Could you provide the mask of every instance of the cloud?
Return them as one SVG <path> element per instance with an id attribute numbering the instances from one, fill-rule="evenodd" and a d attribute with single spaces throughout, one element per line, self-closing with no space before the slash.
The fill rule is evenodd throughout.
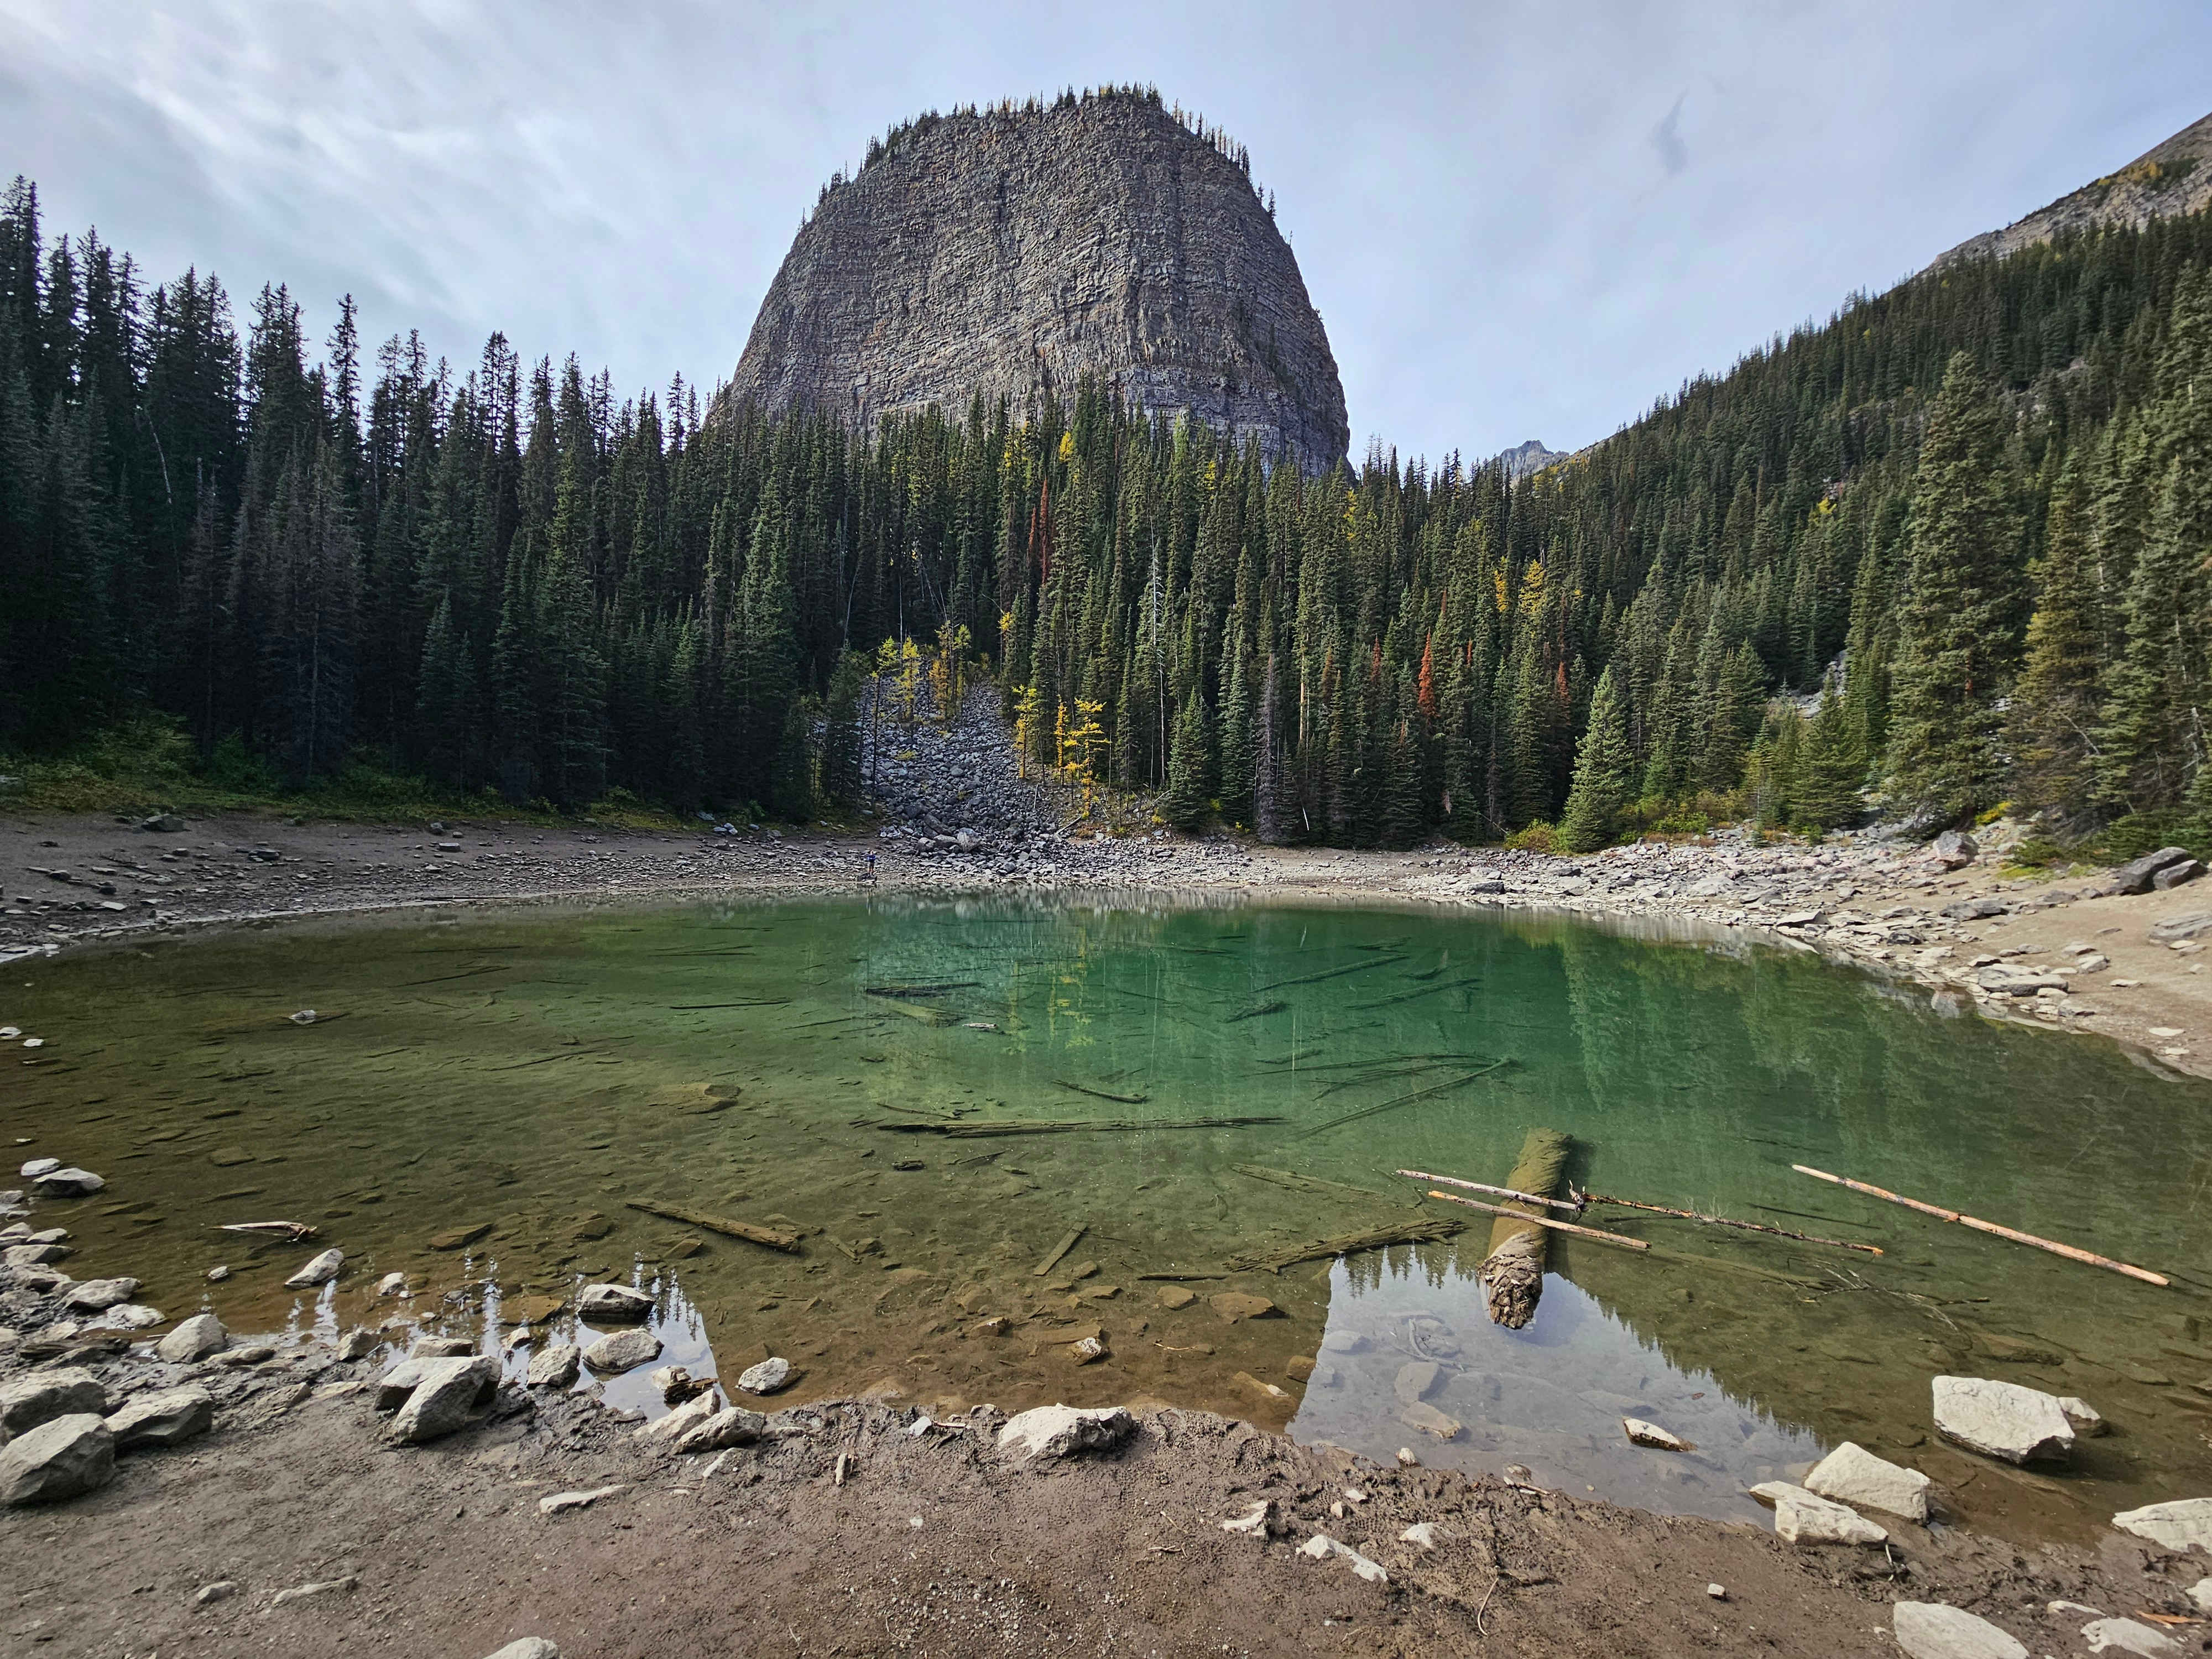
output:
<path id="1" fill-rule="evenodd" d="M 1688 149 L 1680 132 L 1680 120 L 1686 97 L 1686 92 L 1679 95 L 1666 116 L 1654 126 L 1649 136 L 1649 141 L 1669 177 L 1679 176 L 1690 165 Z"/>

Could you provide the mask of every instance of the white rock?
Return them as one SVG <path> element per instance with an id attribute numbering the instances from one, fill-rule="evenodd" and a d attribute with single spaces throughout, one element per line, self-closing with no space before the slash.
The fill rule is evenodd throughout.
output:
<path id="1" fill-rule="evenodd" d="M 1807 1475 L 1802 1484 L 1813 1493 L 1852 1506 L 1874 1508 L 1919 1522 L 1927 1520 L 1929 1480 L 1924 1474 L 1887 1462 L 1851 1442 L 1840 1443 Z"/>
<path id="2" fill-rule="evenodd" d="M 2212 1575 L 2198 1580 L 2186 1593 L 2191 1603 L 2202 1612 L 2212 1613 Z"/>
<path id="3" fill-rule="evenodd" d="M 76 1167 L 66 1167 L 53 1170 L 33 1178 L 33 1185 L 47 1196 L 84 1196 L 100 1191 L 106 1185 L 104 1179 L 96 1174 Z"/>
<path id="4" fill-rule="evenodd" d="M 313 1257 L 296 1272 L 283 1282 L 289 1288 L 310 1288 L 330 1281 L 339 1274 L 345 1259 L 342 1251 L 334 1248 L 324 1251 Z"/>
<path id="5" fill-rule="evenodd" d="M 768 1419 L 763 1415 L 738 1407 L 729 1407 L 708 1415 L 675 1440 L 674 1449 L 680 1455 L 689 1455 L 710 1451 L 726 1452 L 730 1449 L 755 1443 L 765 1431 Z"/>
<path id="6" fill-rule="evenodd" d="M 1627 1438 L 1632 1443 L 1654 1449 L 1679 1452 L 1693 1449 L 1691 1444 L 1657 1425 L 1641 1419 L 1624 1417 L 1622 1423 Z"/>
<path id="7" fill-rule="evenodd" d="M 552 1516 L 588 1507 L 600 1500 L 620 1493 L 627 1489 L 626 1484 L 619 1483 L 586 1491 L 575 1491 L 550 1495 L 538 1501 L 540 1514 Z"/>
<path id="8" fill-rule="evenodd" d="M 1751 1494 L 1774 1507 L 1776 1534 L 1792 1543 L 1840 1543 L 1872 1546 L 1887 1541 L 1887 1531 L 1846 1506 L 1828 1501 L 1793 1483 L 1773 1481 L 1752 1486 Z"/>
<path id="9" fill-rule="evenodd" d="M 166 1322 L 166 1316 L 158 1310 L 147 1305 L 126 1303 L 110 1309 L 100 1322 L 106 1328 L 131 1330 L 147 1329 Z"/>
<path id="10" fill-rule="evenodd" d="M 310 1583 L 278 1591 L 271 1600 L 268 1610 L 271 1612 L 297 1601 L 337 1595 L 350 1594 L 357 1588 L 357 1577 L 349 1575 L 331 1580 Z"/>
<path id="11" fill-rule="evenodd" d="M 638 1323 L 648 1319 L 652 1313 L 654 1301 L 648 1293 L 623 1285 L 602 1284 L 584 1287 L 576 1298 L 576 1310 L 580 1317 L 592 1323 Z"/>
<path id="12" fill-rule="evenodd" d="M 172 1364 L 191 1364 L 220 1351 L 228 1344 L 228 1332 L 212 1312 L 196 1315 L 180 1322 L 159 1342 L 155 1350 L 158 1358 Z"/>
<path id="13" fill-rule="evenodd" d="M 1399 1534 L 1400 1541 L 1411 1542 L 1425 1551 L 1432 1551 L 1438 1547 L 1442 1536 L 1434 1522 L 1420 1522 L 1408 1527 Z"/>
<path id="14" fill-rule="evenodd" d="M 646 1441 L 678 1440 L 713 1417 L 716 1411 L 715 1395 L 711 1392 L 697 1396 L 639 1429 L 637 1437 Z"/>
<path id="15" fill-rule="evenodd" d="M 64 1306 L 77 1311 L 98 1313 L 128 1302 L 141 1286 L 141 1281 L 134 1278 L 119 1277 L 78 1281 L 70 1286 L 63 1297 Z"/>
<path id="16" fill-rule="evenodd" d="M 533 1353 L 528 1365 L 526 1380 L 527 1386 L 532 1388 L 549 1387 L 566 1389 L 575 1382 L 579 1374 L 580 1352 L 574 1344 L 553 1344 Z"/>
<path id="17" fill-rule="evenodd" d="M 501 1375 L 499 1362 L 485 1355 L 470 1358 L 451 1357 L 420 1361 L 420 1378 L 385 1431 L 389 1439 L 404 1443 L 420 1443 L 447 1436 L 465 1426 L 494 1401 Z"/>
<path id="18" fill-rule="evenodd" d="M 774 1357 L 745 1369 L 738 1380 L 738 1388 L 755 1395 L 771 1395 L 787 1386 L 791 1379 L 793 1369 L 787 1360 L 779 1357 Z"/>
<path id="19" fill-rule="evenodd" d="M 556 1644 L 544 1638 L 533 1637 L 522 1638 L 509 1644 L 487 1656 L 485 1659 L 561 1659 L 560 1651 Z"/>
<path id="20" fill-rule="evenodd" d="M 2197 1547 L 2212 1554 L 2212 1498 L 2193 1498 L 2153 1504 L 2114 1515 L 2113 1524 L 2123 1530 L 2178 1552 Z"/>
<path id="21" fill-rule="evenodd" d="M 366 1358 L 375 1351 L 382 1340 L 377 1332 L 366 1327 L 356 1327 L 347 1332 L 337 1344 L 337 1352 L 341 1361 L 353 1361 Z"/>
<path id="22" fill-rule="evenodd" d="M 1388 1573 L 1381 1565 L 1333 1537 L 1324 1534 L 1316 1534 L 1298 1551 L 1299 1555 L 1318 1560 L 1338 1557 L 1346 1560 L 1359 1577 L 1376 1584 L 1388 1584 Z"/>
<path id="23" fill-rule="evenodd" d="M 169 1447 L 206 1432 L 214 1424 L 214 1399 L 205 1389 L 189 1386 L 173 1389 L 143 1393 L 132 1396 L 106 1419 L 118 1452 L 140 1446 Z"/>
<path id="24" fill-rule="evenodd" d="M 663 1346 L 659 1340 L 650 1330 L 641 1327 L 630 1328 L 599 1338 L 583 1350 L 583 1362 L 597 1371 L 612 1373 L 625 1371 L 658 1358 Z"/>
<path id="25" fill-rule="evenodd" d="M 2107 1618 L 2095 1620 L 2084 1626 L 2081 1632 L 2094 1654 L 2112 1650 L 2138 1656 L 2142 1659 L 2164 1659 L 2184 1653 L 2182 1644 L 2150 1626 L 2125 1618 Z"/>
<path id="26" fill-rule="evenodd" d="M 2079 1397 L 2057 1397 L 2059 1407 L 2078 1437 L 2087 1437 L 2106 1433 L 2109 1426 L 2100 1413 Z"/>
<path id="27" fill-rule="evenodd" d="M 1939 1433 L 1970 1449 L 2017 1464 L 2036 1458 L 2063 1458 L 2069 1455 L 2075 1436 L 2056 1396 L 2021 1385 L 1986 1379 L 1938 1376 L 1932 1382 L 1934 1421 Z"/>
<path id="28" fill-rule="evenodd" d="M 999 1449 L 1024 1459 L 1056 1458 L 1112 1449 L 1133 1434 L 1136 1422 L 1126 1407 L 1074 1408 L 1056 1405 L 1027 1410 L 1009 1419 L 999 1432 Z"/>
<path id="29" fill-rule="evenodd" d="M 2028 1659 L 2028 1649 L 1999 1627 L 1963 1610 L 1943 1604 L 1901 1601 L 1893 1607 L 1893 1628 L 1899 1645 L 1910 1659 Z"/>
<path id="30" fill-rule="evenodd" d="M 1706 1594 L 1712 1599 L 1724 1601 L 1728 1598 L 1728 1593 L 1723 1584 L 1715 1582 L 1706 1585 Z"/>
<path id="31" fill-rule="evenodd" d="M 1222 1530 L 1237 1535 L 1265 1537 L 1267 1534 L 1268 1523 L 1273 1510 L 1273 1501 L 1264 1498 L 1258 1501 L 1245 1513 L 1223 1520 L 1218 1523 Z"/>
<path id="32" fill-rule="evenodd" d="M 20 1177 L 33 1180 L 63 1168 L 62 1160 L 51 1157 L 36 1158 L 27 1161 L 21 1166 L 19 1172 Z"/>
<path id="33" fill-rule="evenodd" d="M 374 1293 L 379 1297 L 404 1294 L 407 1288 L 407 1280 L 404 1273 L 395 1271 L 387 1273 L 380 1279 Z"/>
<path id="34" fill-rule="evenodd" d="M 194 1596 L 195 1604 L 201 1606 L 208 1606 L 229 1599 L 237 1593 L 237 1586 L 234 1581 L 224 1580 L 211 1583 L 202 1587 Z"/>

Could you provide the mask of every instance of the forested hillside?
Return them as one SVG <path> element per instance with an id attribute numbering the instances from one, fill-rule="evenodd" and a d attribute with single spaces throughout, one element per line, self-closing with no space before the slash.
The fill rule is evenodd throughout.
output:
<path id="1" fill-rule="evenodd" d="M 1687 386 L 1609 441 L 1520 482 L 1500 467 L 1371 456 L 1361 469 L 1312 478 L 1083 392 L 1069 407 L 957 409 L 862 431 L 735 410 L 702 424 L 691 386 L 624 397 L 574 362 L 526 364 L 496 335 L 465 373 L 431 361 L 412 335 L 365 353 L 343 303 L 319 347 L 294 297 L 264 288 L 238 331 L 222 286 L 197 271 L 155 285 L 96 237 L 42 238 L 33 187 L 18 181 L 0 218 L 0 746 L 52 754 L 148 709 L 182 720 L 211 766 L 251 764 L 296 787 L 361 765 L 424 775 L 447 787 L 580 806 L 615 786 L 673 806 L 800 812 L 857 787 L 852 729 L 867 658 L 885 641 L 964 637 L 992 664 L 1034 758 L 1161 798 L 1173 821 L 1245 823 L 1270 838 L 1405 844 L 1430 827 L 1487 839 L 1547 823 L 1567 846 L 1741 811 L 1808 829 L 1850 822 L 1873 804 L 1936 823 L 2010 801 L 2051 808 L 2069 833 L 2124 817 L 2163 827 L 2205 806 L 2207 556 L 2212 546 L 2212 226 L 2202 214 L 1930 271 Z"/>

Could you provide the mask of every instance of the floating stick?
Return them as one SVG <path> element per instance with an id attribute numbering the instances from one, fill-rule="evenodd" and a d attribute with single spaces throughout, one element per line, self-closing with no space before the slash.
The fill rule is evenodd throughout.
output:
<path id="1" fill-rule="evenodd" d="M 911 1122 L 878 1122 L 870 1127 L 891 1133 L 936 1134 L 951 1138 L 979 1138 L 1065 1133 L 1147 1131 L 1236 1127 L 1283 1122 L 1279 1115 L 1192 1118 L 1178 1120 L 967 1121 L 934 1121 Z"/>
<path id="2" fill-rule="evenodd" d="M 1533 1194 L 1512 1188 L 1408 1170 L 1400 1170 L 1395 1172 L 1401 1176 L 1420 1182 L 1437 1183 L 1486 1193 L 1520 1201 L 1578 1212 L 1582 1206 L 1575 1202 Z"/>
<path id="3" fill-rule="evenodd" d="M 1818 1237 L 1771 1225 L 1709 1215 L 1587 1191 L 1579 1194 L 1584 1201 L 1620 1206 L 1683 1219 L 1739 1229 L 1853 1250 L 1875 1255 L 1884 1255 L 1883 1249 L 1869 1244 Z"/>
<path id="4" fill-rule="evenodd" d="M 1529 1224 L 1586 1237 L 1633 1250 L 1646 1251 L 1651 1247 L 1644 1241 L 1556 1220 L 1547 1217 L 1524 1215 L 1520 1212 L 1437 1190 L 1429 1191 L 1428 1197 L 1462 1205 Z"/>
<path id="5" fill-rule="evenodd" d="M 2166 1286 L 2171 1281 L 2162 1275 L 2083 1249 L 2008 1228 L 1958 1212 L 1917 1200 L 1881 1188 L 1799 1164 L 1791 1165 L 1796 1171 L 1948 1221 L 2032 1246 L 2066 1258 L 2113 1271 L 2155 1285 Z"/>

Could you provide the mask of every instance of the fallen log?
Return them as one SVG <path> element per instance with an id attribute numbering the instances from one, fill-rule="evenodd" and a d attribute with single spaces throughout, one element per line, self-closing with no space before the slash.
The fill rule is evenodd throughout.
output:
<path id="1" fill-rule="evenodd" d="M 684 1223 L 784 1253 L 794 1255 L 803 1254 L 799 1234 L 787 1231 L 708 1214 L 681 1206 L 653 1201 L 632 1200 L 626 1206 L 650 1214 Z"/>
<path id="2" fill-rule="evenodd" d="M 1459 1204 L 1524 1223 L 1531 1226 L 1560 1231 L 1638 1251 L 1648 1251 L 1650 1247 L 1646 1242 L 1539 1215 L 1522 1216 L 1520 1212 L 1433 1189 L 1427 1195 L 1431 1198 Z"/>
<path id="3" fill-rule="evenodd" d="M 1326 1238 L 1270 1252 L 1253 1252 L 1230 1257 L 1225 1264 L 1232 1272 L 1269 1271 L 1277 1273 L 1299 1263 L 1401 1244 L 1438 1243 L 1465 1231 L 1465 1224 L 1451 1218 L 1431 1217 L 1413 1219 L 1379 1228 Z"/>
<path id="4" fill-rule="evenodd" d="M 1515 1329 L 1525 1327 L 1534 1316 L 1541 1294 L 1548 1229 L 1564 1225 L 1539 1216 L 1534 1205 L 1511 1211 L 1465 1199 L 1451 1200 L 1502 1217 L 1493 1226 L 1490 1249 L 1477 1275 L 1484 1285 L 1487 1312 L 1494 1322 Z M 1505 1185 L 1521 1192 L 1548 1196 L 1561 1182 L 1570 1145 L 1567 1136 L 1546 1128 L 1529 1131 Z"/>
<path id="5" fill-rule="evenodd" d="M 1789 1239 L 1853 1250 L 1878 1256 L 1885 1254 L 1881 1249 L 1869 1244 L 1810 1235 L 1765 1224 L 1753 1223 L 1674 1208 L 1584 1190 L 1577 1195 L 1585 1203 L 1608 1204 L 1696 1222 L 1781 1237 Z"/>
<path id="6" fill-rule="evenodd" d="M 1085 1132 L 1133 1132 L 1231 1127 L 1279 1123 L 1284 1121 L 1279 1115 L 1249 1115 L 1166 1120 L 1077 1120 L 935 1121 L 908 1122 L 878 1121 L 871 1127 L 890 1133 L 935 1134 L 949 1138 L 977 1138 Z"/>
<path id="7" fill-rule="evenodd" d="M 1881 1188 L 1799 1164 L 1791 1165 L 1797 1172 L 1951 1222 L 2034 1247 L 2070 1260 L 2110 1270 L 2158 1286 L 2169 1286 L 2170 1280 L 2160 1274 L 2081 1249 L 2000 1225 L 1965 1213 L 1901 1195 Z"/>

